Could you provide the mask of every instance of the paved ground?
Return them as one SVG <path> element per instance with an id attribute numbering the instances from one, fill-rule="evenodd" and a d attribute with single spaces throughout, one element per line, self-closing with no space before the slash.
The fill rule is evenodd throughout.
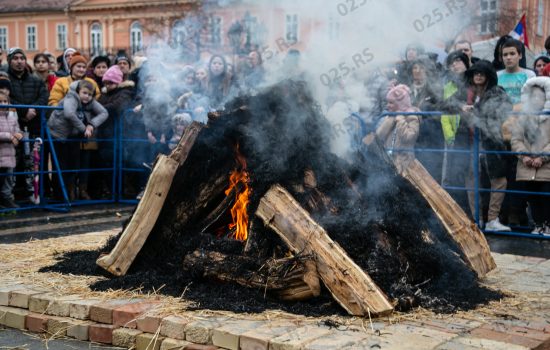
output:
<path id="1" fill-rule="evenodd" d="M 476 310 L 449 315 L 435 315 L 420 311 L 373 322 L 349 317 L 341 319 L 347 325 L 334 328 L 320 320 L 301 318 L 290 319 L 278 314 L 269 314 L 262 319 L 246 320 L 232 317 L 231 322 L 220 322 L 219 317 L 190 312 L 186 323 L 199 325 L 208 342 L 223 343 L 229 336 L 243 341 L 265 336 L 275 350 L 309 349 L 313 350 L 340 349 L 425 349 L 443 350 L 462 349 L 470 350 L 483 349 L 522 350 L 535 348 L 550 349 L 550 259 L 550 241 L 492 236 L 488 238 L 498 268 L 486 278 L 485 283 L 490 287 L 507 291 L 511 297 Z M 0 217 L 0 298 L 3 286 L 8 285 L 15 279 L 37 281 L 41 278 L 60 278 L 58 285 L 64 285 L 63 281 L 86 284 L 82 279 L 70 276 L 40 275 L 37 264 L 50 255 L 49 250 L 60 246 L 78 249 L 79 245 L 97 244 L 115 232 L 133 210 L 133 206 L 112 206 L 76 207 L 69 214 L 51 213 L 27 213 L 8 218 Z M 0 328 L 0 349 L 113 349 L 111 346 L 62 339 L 46 342 L 32 333 Z M 21 259 L 2 257 L 1 250 L 8 249 L 29 258 Z M 286 326 L 284 333 L 271 333 L 273 324 L 282 323 Z M 175 332 L 190 337 L 196 336 L 187 328 Z M 13 311 L 14 307 L 4 306 L 4 310 Z M 269 327 L 269 332 L 256 331 Z M 3 316 L 0 311 L 0 325 Z M 169 299 L 170 306 L 175 303 Z M 84 234 L 93 231 L 101 232 Z M 44 246 L 49 248 L 40 250 Z"/>
<path id="2" fill-rule="evenodd" d="M 57 339 L 46 342 L 36 334 L 28 333 L 13 329 L 5 328 L 4 329 L 0 328 L 0 349 L 21 350 L 89 350 L 100 349 L 105 350 L 110 349 L 114 350 L 118 349 L 122 350 L 123 348 L 108 346 L 75 340 L 73 339 Z"/>

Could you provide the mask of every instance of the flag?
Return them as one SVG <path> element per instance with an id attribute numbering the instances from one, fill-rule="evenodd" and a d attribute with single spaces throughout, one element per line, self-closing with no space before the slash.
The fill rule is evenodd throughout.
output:
<path id="1" fill-rule="evenodd" d="M 526 16 L 524 13 L 520 20 L 515 27 L 509 34 L 511 36 L 515 39 L 516 39 L 522 42 L 525 46 L 529 48 L 529 42 L 527 32 L 526 20 Z"/>

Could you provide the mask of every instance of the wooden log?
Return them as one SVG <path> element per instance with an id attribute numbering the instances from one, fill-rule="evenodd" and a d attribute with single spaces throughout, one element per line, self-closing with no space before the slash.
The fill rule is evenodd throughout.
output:
<path id="1" fill-rule="evenodd" d="M 367 273 L 357 266 L 341 247 L 329 237 L 326 231 L 312 219 L 309 215 L 289 193 L 277 183 L 261 198 L 256 214 L 269 227 L 279 235 L 293 252 L 313 255 L 319 276 L 329 291 L 342 307 L 351 314 L 356 316 L 377 315 L 384 315 L 392 312 L 393 307 L 387 297 L 372 280 Z"/>
<path id="2" fill-rule="evenodd" d="M 213 279 L 222 282 L 236 283 L 245 287 L 263 290 L 285 301 L 293 301 L 309 299 L 320 295 L 320 285 L 315 265 L 310 257 L 277 259 L 271 259 L 265 262 L 257 271 L 248 269 L 247 266 L 255 266 L 255 260 L 245 256 L 229 255 L 213 251 L 198 251 L 185 255 L 183 265 L 185 270 L 189 270 L 196 274 L 200 274 L 204 278 Z"/>
<path id="3" fill-rule="evenodd" d="M 137 255 L 145 242 L 157 220 L 169 191 L 176 171 L 185 161 L 202 127 L 201 123 L 193 122 L 186 130 L 176 147 L 169 156 L 161 155 L 157 158 L 151 175 L 148 180 L 143 197 L 139 203 L 135 212 L 113 250 L 108 254 L 101 257 L 95 262 L 100 266 L 114 275 L 119 276 L 125 275 Z"/>
<path id="4" fill-rule="evenodd" d="M 419 161 L 415 159 L 409 163 L 408 167 L 404 169 L 402 176 L 408 180 L 422 195 L 427 201 L 445 228 L 451 238 L 457 245 L 466 264 L 481 278 L 496 267 L 494 260 L 490 253 L 490 249 L 486 239 L 475 223 L 471 221 L 463 210 L 454 200 L 431 176 Z"/>

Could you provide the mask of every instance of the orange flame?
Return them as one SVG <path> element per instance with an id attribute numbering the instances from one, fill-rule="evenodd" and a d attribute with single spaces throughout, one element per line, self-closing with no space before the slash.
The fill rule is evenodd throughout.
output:
<path id="1" fill-rule="evenodd" d="M 231 234 L 232 238 L 243 241 L 247 239 L 248 235 L 248 219 L 247 207 L 249 203 L 249 199 L 251 192 L 251 190 L 248 184 L 250 180 L 248 172 L 246 170 L 247 167 L 246 160 L 239 150 L 239 146 L 237 143 L 236 148 L 236 159 L 240 166 L 240 170 L 238 169 L 233 170 L 230 175 L 230 184 L 228 188 L 225 192 L 227 196 L 239 183 L 243 183 L 243 188 L 240 192 L 236 191 L 236 200 L 233 206 L 230 210 L 233 222 L 229 226 L 229 230 L 235 232 Z"/>

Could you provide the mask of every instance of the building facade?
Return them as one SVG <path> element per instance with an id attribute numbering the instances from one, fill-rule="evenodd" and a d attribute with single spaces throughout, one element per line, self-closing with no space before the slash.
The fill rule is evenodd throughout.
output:
<path id="1" fill-rule="evenodd" d="M 200 57 L 201 53 L 245 54 L 252 49 L 258 49 L 265 54 L 274 55 L 285 51 L 291 47 L 302 50 L 306 48 L 312 32 L 323 29 L 331 39 L 338 40 L 342 17 L 327 15 L 319 20 L 303 16 L 298 8 L 294 11 L 291 5 L 280 6 L 269 2 L 270 10 L 260 7 L 261 0 L 255 3 L 232 0 L 58 0 L 1 0 L 0 5 L 0 46 L 4 49 L 15 46 L 23 47 L 30 57 L 39 52 L 48 51 L 58 56 L 68 47 L 73 47 L 87 55 L 114 54 L 123 49 L 127 54 L 135 54 L 147 48 L 165 42 L 174 47 L 181 47 L 183 56 L 187 55 L 191 59 Z M 463 5 L 469 12 L 470 22 L 453 35 L 465 37 L 474 42 L 506 34 L 513 28 L 523 13 L 527 13 L 528 35 L 532 52 L 543 51 L 545 38 L 550 34 L 550 0 L 442 0 L 442 6 Z"/>

